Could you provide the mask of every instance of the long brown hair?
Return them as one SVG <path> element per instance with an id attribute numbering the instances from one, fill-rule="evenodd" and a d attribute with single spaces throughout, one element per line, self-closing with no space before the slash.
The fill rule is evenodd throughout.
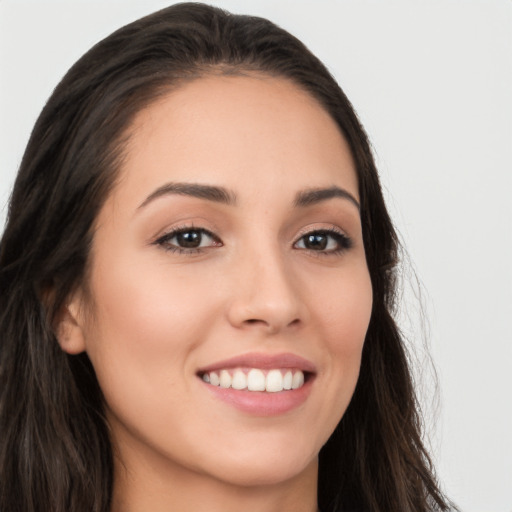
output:
<path id="1" fill-rule="evenodd" d="M 122 28 L 96 45 L 71 68 L 49 99 L 36 124 L 22 161 L 9 206 L 8 220 L 0 247 L 0 512 L 109 512 L 113 478 L 112 454 L 102 394 L 87 355 L 70 356 L 61 351 L 51 327 L 56 315 L 73 289 L 85 280 L 94 219 L 114 184 L 123 156 L 126 131 L 135 114 L 162 94 L 186 82 L 210 74 L 238 74 L 255 71 L 289 79 L 315 97 L 337 123 L 351 149 L 358 174 L 364 244 L 374 295 L 373 309 L 363 353 L 360 377 L 348 410 L 320 454 L 318 506 L 324 511 L 423 512 L 450 508 L 434 478 L 432 465 L 422 442 L 420 417 L 404 345 L 392 315 L 396 292 L 397 238 L 382 197 L 380 183 L 367 138 L 348 99 L 324 66 L 297 38 L 262 18 L 235 15 L 201 4 L 188 3 L 171 6 Z"/>

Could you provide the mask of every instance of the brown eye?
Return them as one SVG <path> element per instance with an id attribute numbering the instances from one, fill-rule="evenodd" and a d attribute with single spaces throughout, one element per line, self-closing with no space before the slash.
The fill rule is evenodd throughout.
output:
<path id="1" fill-rule="evenodd" d="M 351 240 L 345 235 L 336 231 L 326 230 L 321 230 L 319 231 L 314 231 L 303 236 L 296 242 L 295 247 L 301 249 L 312 251 L 328 253 L 336 253 L 348 249 L 352 246 Z"/>
<path id="2" fill-rule="evenodd" d="M 202 241 L 203 235 L 200 230 L 189 230 L 191 231 L 186 231 L 175 234 L 176 243 L 179 247 L 186 248 L 196 248 L 200 246 Z"/>
<path id="3" fill-rule="evenodd" d="M 312 250 L 325 250 L 327 247 L 329 241 L 328 236 L 322 233 L 315 233 L 317 234 L 312 234 L 304 236 L 304 244 L 305 248 Z"/>
<path id="4" fill-rule="evenodd" d="M 184 229 L 175 230 L 168 233 L 156 240 L 155 244 L 163 247 L 168 250 L 182 252 L 196 252 L 209 247 L 222 246 L 221 240 L 212 233 L 202 228 L 182 228 Z"/>

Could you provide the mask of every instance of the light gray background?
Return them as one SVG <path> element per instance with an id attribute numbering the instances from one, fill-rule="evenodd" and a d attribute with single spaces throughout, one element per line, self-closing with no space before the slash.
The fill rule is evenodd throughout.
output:
<path id="1" fill-rule="evenodd" d="M 512 148 L 512 2 L 508 0 L 372 0 L 289 0 L 220 0 L 211 2 L 234 11 L 266 16 L 301 38 L 330 68 L 355 106 L 373 142 L 387 200 L 423 288 L 424 307 L 429 319 L 430 345 L 440 381 L 440 406 L 436 412 L 431 403 L 433 384 L 430 372 L 418 372 L 434 456 L 444 487 L 465 512 L 512 512 L 512 232 Z M 0 220 L 3 224 L 9 191 L 32 126 L 49 93 L 71 64 L 94 43 L 127 22 L 171 3 L 159 0 L 131 1 L 54 1 L 0 0 Z M 414 289 L 409 287 L 404 299 L 404 326 L 421 354 L 423 337 Z"/>

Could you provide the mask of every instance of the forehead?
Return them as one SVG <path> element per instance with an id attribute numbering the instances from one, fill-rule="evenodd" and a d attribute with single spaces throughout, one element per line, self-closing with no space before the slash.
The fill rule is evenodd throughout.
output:
<path id="1" fill-rule="evenodd" d="M 315 98 L 289 80 L 261 75 L 246 76 L 210 76 L 197 79 L 165 95 L 137 114 L 129 130 L 129 140 L 120 174 L 120 184 L 128 182 L 134 192 L 148 192 L 169 180 L 224 185 L 240 188 L 279 187 L 288 179 L 305 189 L 340 184 L 358 198 L 357 179 L 350 150 L 336 123 Z"/>

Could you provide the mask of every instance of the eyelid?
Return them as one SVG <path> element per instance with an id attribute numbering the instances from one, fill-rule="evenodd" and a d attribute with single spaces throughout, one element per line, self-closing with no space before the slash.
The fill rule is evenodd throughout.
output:
<path id="1" fill-rule="evenodd" d="M 293 243 L 294 248 L 312 253 L 316 256 L 323 256 L 336 255 L 344 252 L 352 248 L 353 244 L 352 238 L 342 229 L 334 225 L 325 226 L 325 225 L 310 225 L 301 229 L 298 234 Z M 333 237 L 339 245 L 336 249 L 324 250 L 320 250 L 308 249 L 307 247 L 297 248 L 297 244 L 307 236 L 316 233 L 324 233 Z"/>
<path id="2" fill-rule="evenodd" d="M 306 235 L 316 232 L 329 232 L 336 233 L 340 235 L 345 237 L 350 238 L 348 234 L 342 229 L 337 226 L 331 224 L 325 225 L 327 224 L 315 224 L 309 225 L 304 227 L 300 229 L 295 239 L 295 243 L 300 239 Z"/>
<path id="3" fill-rule="evenodd" d="M 212 231 L 206 228 L 199 226 L 197 226 L 192 223 L 187 225 L 182 225 L 171 228 L 156 236 L 151 243 L 154 245 L 160 246 L 166 250 L 175 251 L 181 253 L 186 253 L 190 254 L 202 252 L 210 247 L 219 247 L 223 245 L 221 239 Z M 191 232 L 192 231 L 200 232 L 212 239 L 216 243 L 208 246 L 187 248 L 188 247 L 181 247 L 177 245 L 170 244 L 169 241 L 181 233 Z"/>
<path id="4" fill-rule="evenodd" d="M 175 224 L 171 224 L 159 230 L 156 235 L 153 235 L 150 240 L 150 243 L 154 243 L 163 238 L 167 238 L 171 235 L 186 231 L 201 231 L 215 238 L 220 240 L 220 237 L 215 233 L 219 231 L 216 226 L 205 227 L 209 222 L 202 218 L 194 220 L 181 220 Z"/>

